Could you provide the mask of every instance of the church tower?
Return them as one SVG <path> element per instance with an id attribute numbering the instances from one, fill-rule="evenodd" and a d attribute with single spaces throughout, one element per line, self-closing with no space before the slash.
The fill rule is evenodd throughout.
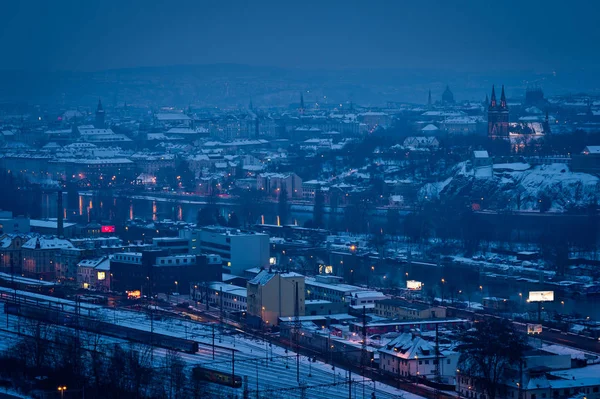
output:
<path id="1" fill-rule="evenodd" d="M 500 139 L 509 140 L 509 112 L 506 101 L 504 86 L 503 85 L 499 104 L 496 97 L 495 88 L 493 85 L 490 102 L 488 108 L 488 138 L 495 139 Z"/>
<path id="2" fill-rule="evenodd" d="M 300 93 L 300 105 L 299 112 L 302 116 L 303 115 L 305 110 L 305 106 L 304 102 L 303 93 Z"/>
<path id="3" fill-rule="evenodd" d="M 98 129 L 104 129 L 105 127 L 105 113 L 102 106 L 101 100 L 99 99 L 95 116 L 95 122 L 94 127 Z"/>

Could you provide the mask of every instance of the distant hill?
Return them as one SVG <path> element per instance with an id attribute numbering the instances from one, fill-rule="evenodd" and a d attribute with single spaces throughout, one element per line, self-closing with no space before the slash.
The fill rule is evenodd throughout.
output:
<path id="1" fill-rule="evenodd" d="M 528 84 L 534 82 L 541 85 L 548 94 L 596 90 L 600 87 L 598 74 L 582 75 L 537 75 L 530 72 L 495 74 L 460 73 L 442 70 L 364 69 L 315 70 L 226 64 L 145 67 L 94 72 L 40 72 L 0 71 L 0 102 L 19 101 L 31 104 L 43 104 L 65 106 L 92 106 L 100 96 L 107 105 L 125 102 L 156 107 L 164 105 L 186 106 L 190 104 L 199 106 L 246 107 L 251 98 L 255 106 L 285 106 L 299 102 L 299 92 L 303 91 L 305 104 L 322 103 L 334 104 L 352 102 L 365 106 L 384 106 L 387 101 L 422 103 L 427 102 L 427 92 L 431 88 L 434 101 L 439 99 L 447 83 L 458 100 L 473 100 L 482 101 L 493 83 L 506 85 L 509 97 L 522 97 Z"/>

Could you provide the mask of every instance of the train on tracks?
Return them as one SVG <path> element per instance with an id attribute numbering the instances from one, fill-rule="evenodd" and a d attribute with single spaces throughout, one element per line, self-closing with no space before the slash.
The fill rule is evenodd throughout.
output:
<path id="1" fill-rule="evenodd" d="M 134 342 L 189 353 L 194 353 L 198 352 L 199 348 L 198 342 L 190 340 L 138 329 L 121 325 L 106 322 L 55 309 L 11 302 L 5 302 L 4 307 L 5 314 L 14 315 L 41 321 L 51 324 L 62 325 L 108 336 L 128 340 Z"/>
<path id="2" fill-rule="evenodd" d="M 192 369 L 192 375 L 195 379 L 209 382 L 236 388 L 242 387 L 242 378 L 239 376 L 233 375 L 229 373 L 222 372 L 206 368 L 199 366 L 197 366 Z"/>

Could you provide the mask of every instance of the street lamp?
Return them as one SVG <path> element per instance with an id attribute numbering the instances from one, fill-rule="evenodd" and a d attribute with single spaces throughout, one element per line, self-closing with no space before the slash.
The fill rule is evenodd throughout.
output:
<path id="1" fill-rule="evenodd" d="M 414 356 L 416 365 L 416 370 L 415 383 L 418 384 L 419 372 L 419 365 L 418 356 L 416 355 Z"/>
<path id="2" fill-rule="evenodd" d="M 60 393 L 61 397 L 61 399 L 65 398 L 64 397 L 64 391 L 68 390 L 66 386 L 60 386 L 57 388 Z"/>
<path id="3" fill-rule="evenodd" d="M 178 281 L 175 281 L 176 290 L 177 294 L 179 294 L 178 287 Z"/>
<path id="4" fill-rule="evenodd" d="M 441 281 L 441 293 L 442 305 L 444 305 L 444 290 L 445 282 L 446 282 L 444 278 L 442 278 Z"/>

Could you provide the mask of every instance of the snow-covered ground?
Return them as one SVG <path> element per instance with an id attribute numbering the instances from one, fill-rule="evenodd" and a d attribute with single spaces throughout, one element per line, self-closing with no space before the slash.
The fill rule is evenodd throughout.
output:
<path id="1" fill-rule="evenodd" d="M 525 163 L 499 164 L 493 165 L 493 174 L 484 176 L 476 169 L 470 168 L 468 162 L 461 162 L 454 167 L 453 176 L 441 182 L 427 184 L 420 190 L 419 195 L 422 199 L 429 200 L 446 196 L 475 194 L 485 197 L 488 204 L 497 204 L 498 209 L 505 209 L 525 211 L 534 211 L 539 210 L 541 198 L 548 198 L 550 202 L 548 206 L 549 211 L 562 212 L 573 207 L 586 207 L 593 201 L 597 202 L 600 195 L 600 179 L 596 176 L 590 174 L 571 171 L 568 165 L 559 163 L 530 167 Z"/>
<path id="2" fill-rule="evenodd" d="M 257 385 L 262 397 L 270 392 L 284 398 L 323 398 L 340 399 L 348 397 L 348 371 L 319 361 L 313 362 L 305 356 L 299 356 L 299 369 L 297 369 L 297 355 L 292 350 L 277 346 L 235 330 L 225 329 L 221 331 L 220 327 L 212 324 L 194 322 L 190 320 L 162 317 L 159 321 L 156 313 L 152 328 L 154 332 L 194 340 L 200 343 L 200 350 L 194 354 L 180 353 L 181 357 L 190 365 L 200 365 L 204 367 L 229 373 L 235 368 L 235 375 L 246 381 L 251 392 L 256 392 Z M 142 312 L 106 308 L 88 304 L 85 309 L 86 315 L 109 322 L 142 330 L 151 331 L 150 315 Z M 362 397 L 363 390 L 366 397 L 370 397 L 372 392 L 376 393 L 377 398 L 395 398 L 420 399 L 421 397 L 384 384 L 376 383 L 359 375 L 352 375 L 352 382 L 353 397 Z M 2 326 L 0 337 L 10 336 L 10 331 L 16 331 L 18 317 L 10 316 L 11 322 L 8 329 Z M 154 360 L 158 365 L 162 365 L 167 351 L 163 349 L 154 349 Z M 55 298 L 18 291 L 17 293 L 29 296 L 41 301 L 54 302 Z M 241 397 L 241 390 L 217 385 L 211 386 L 217 392 L 235 392 Z M 58 300 L 66 311 L 75 310 L 75 302 L 66 300 Z M 216 334 L 215 345 L 215 359 L 213 359 L 212 338 L 213 326 Z M 1 339 L 3 350 L 10 346 L 11 339 Z M 105 336 L 106 342 L 118 343 L 123 341 Z M 3 307 L 0 307 L 0 321 L 3 317 Z M 235 367 L 232 363 L 235 358 Z"/>

